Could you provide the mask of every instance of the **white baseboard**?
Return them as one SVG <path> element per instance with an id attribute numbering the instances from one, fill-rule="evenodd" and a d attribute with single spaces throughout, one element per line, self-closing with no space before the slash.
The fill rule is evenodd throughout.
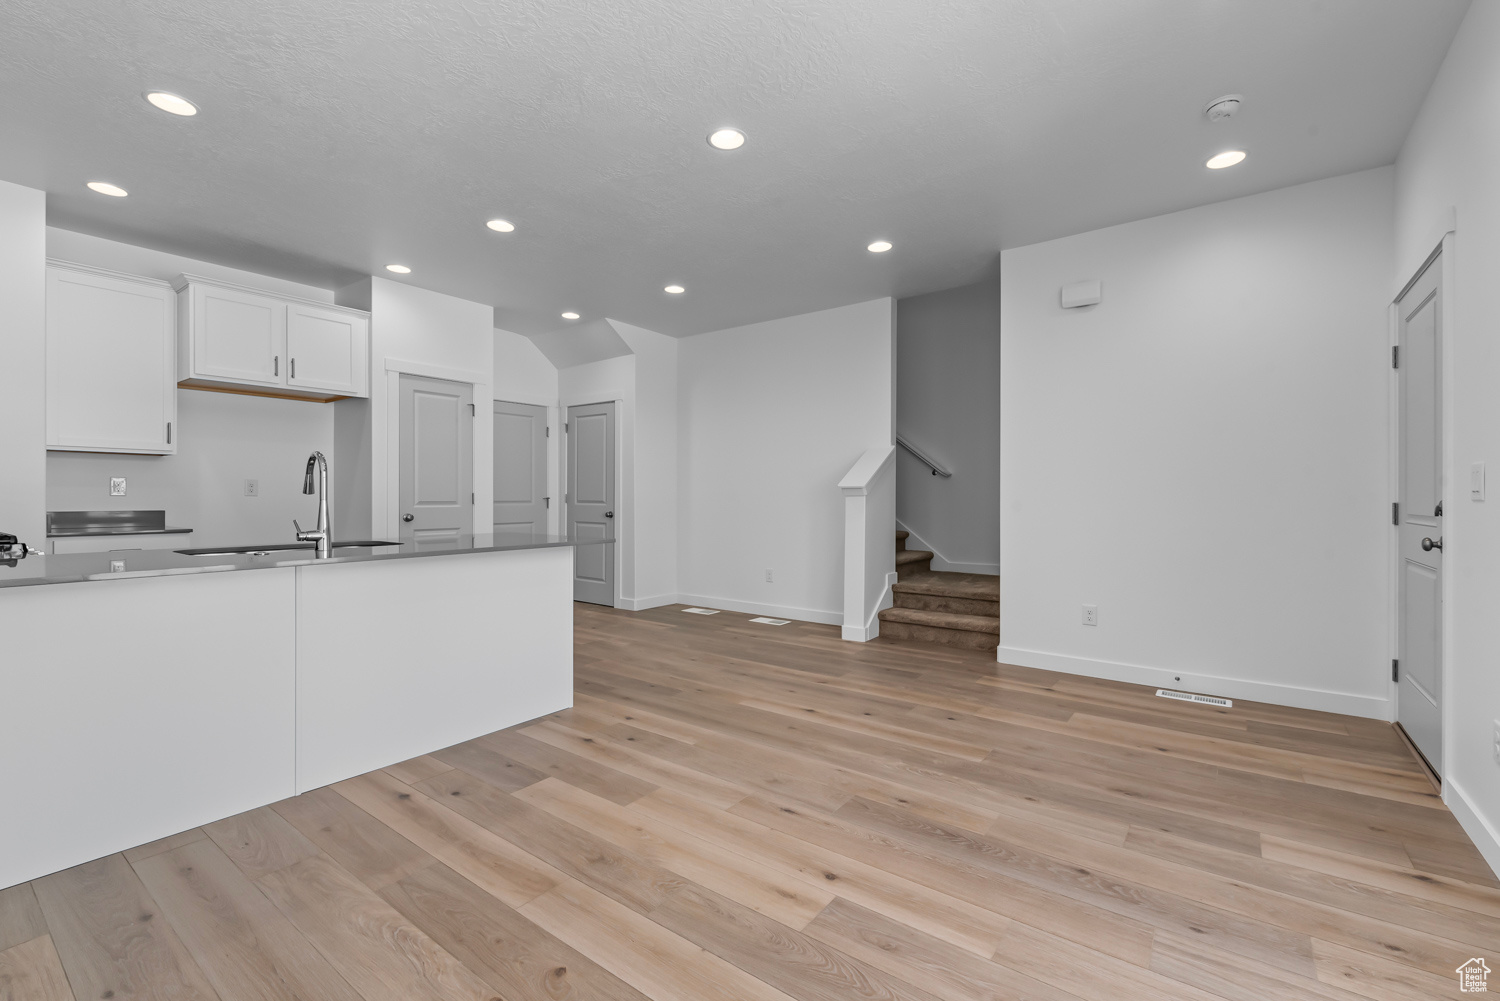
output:
<path id="1" fill-rule="evenodd" d="M 1390 721 L 1392 706 L 1390 699 L 1271 683 L 1194 674 L 1185 671 L 1116 662 L 1003 646 L 997 649 L 997 662 L 1102 679 L 1166 688 L 1305 709 Z"/>
<path id="2" fill-rule="evenodd" d="M 887 574 L 883 592 L 873 611 L 862 627 L 846 625 L 841 626 L 841 636 L 844 641 L 867 642 L 878 637 L 880 633 L 879 612 L 894 606 L 894 598 L 892 588 L 897 579 L 897 573 L 893 571 Z"/>
<path id="3" fill-rule="evenodd" d="M 909 532 L 908 548 L 932 552 L 931 568 L 935 571 L 980 574 L 999 576 L 999 564 L 951 562 L 945 557 L 931 544 L 925 541 L 908 527 L 897 521 L 897 528 Z M 914 547 L 911 542 L 917 543 Z"/>
<path id="4" fill-rule="evenodd" d="M 675 594 L 665 594 L 643 598 L 630 598 L 620 597 L 617 607 L 624 610 L 637 611 L 678 603 L 680 597 Z"/>
<path id="5" fill-rule="evenodd" d="M 1494 873 L 1500 874 L 1500 830 L 1485 817 L 1459 786 L 1449 779 L 1445 779 L 1443 800 L 1480 852 Z"/>
<path id="6" fill-rule="evenodd" d="M 713 596 L 681 594 L 675 597 L 675 601 L 666 603 L 680 603 L 757 615 L 834 625 L 841 625 L 842 612 L 774 605 Z"/>

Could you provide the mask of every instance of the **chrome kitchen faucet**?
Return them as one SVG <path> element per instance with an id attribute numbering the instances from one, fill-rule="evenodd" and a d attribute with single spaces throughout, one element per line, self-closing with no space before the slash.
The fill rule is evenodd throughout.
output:
<path id="1" fill-rule="evenodd" d="M 303 531 L 297 521 L 293 519 L 297 540 L 301 542 L 316 542 L 316 557 L 325 558 L 331 555 L 332 530 L 329 503 L 328 462 L 322 452 L 316 450 L 308 459 L 302 493 L 309 495 L 314 494 L 314 468 L 318 471 L 317 492 L 319 496 L 316 528 L 312 531 Z"/>

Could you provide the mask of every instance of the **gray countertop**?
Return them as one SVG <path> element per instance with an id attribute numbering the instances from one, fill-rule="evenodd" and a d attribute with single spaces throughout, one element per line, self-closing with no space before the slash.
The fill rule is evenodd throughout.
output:
<path id="1" fill-rule="evenodd" d="M 584 545 L 610 544 L 613 540 L 583 540 L 562 536 L 519 534 L 465 535 L 449 540 L 433 540 L 377 546 L 335 548 L 333 556 L 319 560 L 309 544 L 299 547 L 294 543 L 270 543 L 259 553 L 186 555 L 172 550 L 135 550 L 123 552 L 51 556 L 31 556 L 19 561 L 15 567 L 0 566 L 0 588 L 20 586 L 272 568 L 419 558 L 468 553 L 496 552 Z"/>
<path id="2" fill-rule="evenodd" d="M 165 510 L 98 510 L 92 511 L 47 511 L 47 538 L 66 538 L 129 535 L 187 534 L 192 532 L 191 528 L 170 527 L 165 524 Z"/>

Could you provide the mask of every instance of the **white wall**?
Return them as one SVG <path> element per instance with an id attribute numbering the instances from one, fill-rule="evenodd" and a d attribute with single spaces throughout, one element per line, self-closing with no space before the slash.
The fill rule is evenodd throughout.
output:
<path id="1" fill-rule="evenodd" d="M 837 483 L 867 449 L 893 443 L 894 351 L 894 302 L 888 298 L 685 338 L 679 347 L 679 588 L 682 600 L 717 607 L 836 624 L 843 620 L 843 499 Z M 766 568 L 774 571 L 774 582 L 763 580 Z"/>
<path id="2" fill-rule="evenodd" d="M 188 390 L 178 390 L 178 453 L 166 456 L 70 452 L 47 452 L 47 510 L 163 509 L 170 525 L 194 529 L 191 546 L 293 542 L 293 517 L 307 527 L 316 521 L 316 498 L 301 493 L 306 460 L 313 451 L 333 452 L 334 411 L 324 404 Z M 109 482 L 114 475 L 128 478 L 127 497 L 110 497 Z M 244 479 L 258 480 L 258 496 L 244 496 Z M 340 537 L 350 537 L 339 524 Z"/>
<path id="3" fill-rule="evenodd" d="M 1423 261 L 1456 218 L 1453 253 L 1444 265 L 1453 293 L 1446 319 L 1447 354 L 1445 536 L 1446 585 L 1445 798 L 1492 866 L 1500 872 L 1500 770 L 1490 749 L 1500 710 L 1500 506 L 1500 302 L 1494 293 L 1500 269 L 1500 132 L 1494 127 L 1496 106 L 1500 106 L 1500 3 L 1478 0 L 1464 21 L 1397 162 L 1397 267 L 1387 301 Z M 1468 481 L 1471 462 L 1487 462 L 1490 497 L 1480 504 L 1469 500 Z"/>
<path id="4" fill-rule="evenodd" d="M 371 372 L 369 401 L 341 401 L 337 415 L 338 465 L 369 472 L 361 484 L 343 485 L 338 514 L 351 528 L 368 526 L 373 535 L 391 537 L 399 531 L 397 467 L 393 461 L 398 434 L 396 396 L 400 372 L 473 383 L 476 405 L 493 398 L 495 340 L 492 307 L 374 276 L 336 292 L 338 303 L 371 311 Z M 476 513 L 492 511 L 493 479 L 492 420 L 485 414 L 474 422 L 473 469 Z M 358 502 L 362 485 L 368 484 L 369 507 L 345 508 L 351 498 Z M 475 519 L 481 531 L 488 522 L 487 514 Z"/>
<path id="5" fill-rule="evenodd" d="M 1381 718 L 1390 712 L 1388 415 L 1392 168 L 1380 168 L 1007 251 L 1002 255 L 1001 661 Z M 1103 304 L 1074 311 L 1059 308 L 1059 286 L 1083 278 L 1103 280 Z M 1084 603 L 1098 604 L 1099 625 L 1080 625 Z"/>
<path id="6" fill-rule="evenodd" d="M 17 535 L 21 541 L 41 549 L 45 544 L 45 233 L 45 193 L 0 180 L 0 319 L 0 350 L 4 373 L 0 378 L 0 496 L 0 532 Z"/>
<path id="7" fill-rule="evenodd" d="M 678 454 L 680 417 L 678 399 L 680 340 L 614 320 L 611 324 L 634 352 L 634 400 L 630 519 L 632 535 L 629 557 L 631 572 L 621 607 L 641 609 L 674 602 L 678 591 L 679 479 Z"/>
<path id="8" fill-rule="evenodd" d="M 500 329 L 494 329 L 494 372 L 492 390 L 494 399 L 522 403 L 556 406 L 558 399 L 558 371 L 531 339 L 522 335 Z"/>
<path id="9" fill-rule="evenodd" d="M 999 529 L 995 514 L 999 506 L 999 465 L 1000 397 L 996 390 L 1000 377 L 1000 286 L 997 280 L 901 299 L 897 304 L 897 426 L 902 436 L 954 472 L 951 477 L 940 477 L 903 448 L 897 455 L 897 519 L 917 537 L 908 546 L 934 551 L 934 570 L 994 574 L 999 572 Z"/>
<path id="10" fill-rule="evenodd" d="M 315 500 L 300 493 L 306 457 L 316 449 L 332 455 L 335 410 L 333 405 L 179 389 L 178 450 L 174 455 L 158 456 L 48 451 L 46 510 L 164 509 L 170 524 L 194 529 L 191 545 L 251 544 L 293 540 L 292 517 L 308 524 L 315 516 Z M 182 272 L 319 301 L 332 302 L 332 291 L 56 228 L 47 228 L 46 256 L 169 282 Z M 111 476 L 126 476 L 129 487 L 126 497 L 110 497 L 108 487 Z M 258 497 L 244 496 L 244 479 L 258 480 Z M 350 538 L 344 525 L 338 525 L 340 536 Z"/>
<path id="11" fill-rule="evenodd" d="M 334 294 L 331 290 L 254 273 L 213 263 L 54 227 L 47 227 L 47 257 L 118 271 L 128 274 L 170 282 L 180 274 L 186 273 L 260 289 L 272 294 L 290 295 L 321 302 L 334 302 Z"/>

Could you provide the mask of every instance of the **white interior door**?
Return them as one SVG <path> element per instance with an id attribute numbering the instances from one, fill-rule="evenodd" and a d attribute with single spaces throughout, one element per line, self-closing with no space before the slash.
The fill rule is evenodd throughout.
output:
<path id="1" fill-rule="evenodd" d="M 1442 543 L 1444 474 L 1441 443 L 1441 359 L 1442 355 L 1441 258 L 1433 260 L 1397 303 L 1399 320 L 1398 379 L 1400 390 L 1400 450 L 1401 482 L 1398 513 L 1400 594 L 1399 604 L 1398 721 L 1435 771 L 1442 771 Z"/>
<path id="2" fill-rule="evenodd" d="M 568 447 L 566 510 L 568 535 L 579 540 L 615 539 L 615 404 L 611 402 L 569 407 L 566 426 Z M 582 545 L 575 548 L 575 600 L 613 606 L 615 601 L 615 557 L 613 545 Z"/>
<path id="3" fill-rule="evenodd" d="M 473 481 L 472 470 L 473 396 L 471 385 L 402 374 L 399 381 L 399 486 L 400 534 L 402 542 L 448 542 L 473 531 Z"/>
<path id="4" fill-rule="evenodd" d="M 518 533 L 547 534 L 547 408 L 543 406 L 495 401 L 493 405 L 493 532 L 498 533 Z"/>

